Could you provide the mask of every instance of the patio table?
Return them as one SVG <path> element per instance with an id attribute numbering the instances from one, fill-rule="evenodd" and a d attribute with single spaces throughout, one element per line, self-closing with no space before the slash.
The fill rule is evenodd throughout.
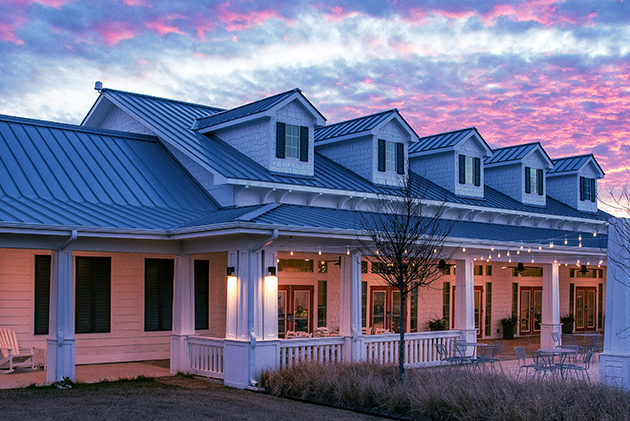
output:
<path id="1" fill-rule="evenodd" d="M 564 379 L 565 360 L 568 355 L 576 352 L 575 350 L 564 348 L 543 348 L 538 350 L 541 355 L 548 356 L 552 357 L 547 361 L 543 358 L 543 362 L 544 361 L 559 371 L 562 379 Z M 560 357 L 560 362 L 555 362 L 555 357 Z"/>
<path id="2" fill-rule="evenodd" d="M 477 347 L 485 347 L 489 346 L 489 345 L 485 343 L 473 342 L 457 341 L 456 339 L 455 344 L 457 346 L 473 347 L 473 354 L 470 358 L 474 359 L 476 355 L 476 351 Z"/>

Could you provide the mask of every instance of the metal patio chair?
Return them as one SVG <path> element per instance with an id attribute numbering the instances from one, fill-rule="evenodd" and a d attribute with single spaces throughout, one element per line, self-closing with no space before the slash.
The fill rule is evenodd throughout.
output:
<path id="1" fill-rule="evenodd" d="M 441 365 L 463 365 L 467 364 L 468 358 L 456 355 L 450 356 L 447 348 L 445 344 L 435 344 L 436 351 L 441 360 Z"/>
<path id="2" fill-rule="evenodd" d="M 523 369 L 525 369 L 525 375 L 527 375 L 530 368 L 536 370 L 537 364 L 533 363 L 527 364 L 527 357 L 525 349 L 523 346 L 518 346 L 513 348 L 514 349 L 518 362 L 519 366 L 519 370 L 517 376 L 519 378 Z"/>
<path id="3" fill-rule="evenodd" d="M 576 364 L 567 364 L 564 369 L 569 373 L 573 373 L 577 377 L 578 373 L 581 373 L 583 379 L 590 383 L 590 378 L 588 370 L 589 370 L 591 361 L 593 357 L 594 353 L 592 350 L 589 350 L 586 356 L 582 365 Z"/>

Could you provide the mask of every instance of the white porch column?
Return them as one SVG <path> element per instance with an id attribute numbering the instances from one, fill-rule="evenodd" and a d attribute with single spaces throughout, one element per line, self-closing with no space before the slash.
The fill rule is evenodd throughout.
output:
<path id="1" fill-rule="evenodd" d="M 559 265 L 555 263 L 543 265 L 542 312 L 542 317 L 540 339 L 540 344 L 541 348 L 553 348 L 552 332 L 556 332 L 561 333 L 560 314 L 559 281 Z"/>
<path id="2" fill-rule="evenodd" d="M 608 254 L 608 266 L 606 282 L 606 308 L 604 351 L 600 356 L 600 375 L 603 383 L 630 389 L 630 310 L 630 256 L 627 245 L 623 246 L 623 242 L 629 238 L 630 232 L 619 232 L 625 228 L 618 223 L 612 223 L 609 227 Z"/>
<path id="3" fill-rule="evenodd" d="M 455 316 L 455 329 L 463 331 L 462 339 L 468 342 L 476 342 L 477 336 L 474 320 L 474 263 L 471 257 L 464 260 L 456 260 Z"/>
<path id="4" fill-rule="evenodd" d="M 47 339 L 47 363 L 46 378 L 47 384 L 62 380 L 67 377 L 75 381 L 75 340 L 73 336 L 74 325 L 73 288 L 73 261 L 72 250 L 63 249 L 52 252 L 51 264 L 50 305 L 49 330 L 49 335 Z"/>
<path id="5" fill-rule="evenodd" d="M 195 320 L 194 261 L 191 255 L 181 255 L 176 257 L 175 264 L 173 302 L 173 327 L 171 337 L 171 347 L 170 351 L 171 355 L 170 369 L 171 373 L 184 372 L 188 369 L 188 361 L 187 336 L 195 334 Z"/>
<path id="6" fill-rule="evenodd" d="M 363 351 L 362 342 L 363 344 L 361 318 L 361 253 L 357 252 L 352 252 L 351 254 L 342 256 L 341 268 L 340 291 L 341 295 L 340 300 L 340 335 L 347 337 L 346 345 L 349 349 L 347 355 L 350 360 L 355 361 L 361 360 Z"/>
<path id="7" fill-rule="evenodd" d="M 263 340 L 273 340 L 278 339 L 278 288 L 277 265 L 277 252 L 270 248 L 264 250 L 263 272 L 264 278 L 262 289 L 262 321 L 261 336 Z M 275 269 L 275 276 L 268 274 L 267 271 L 270 267 Z"/>

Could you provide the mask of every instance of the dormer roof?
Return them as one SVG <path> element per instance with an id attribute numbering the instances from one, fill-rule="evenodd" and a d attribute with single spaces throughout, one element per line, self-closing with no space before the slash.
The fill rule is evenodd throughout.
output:
<path id="1" fill-rule="evenodd" d="M 595 158 L 593 154 L 583 154 L 585 155 L 580 155 L 560 158 L 552 160 L 553 166 L 547 173 L 548 176 L 554 176 L 576 174 L 585 166 L 591 163 L 593 167 L 598 174 L 598 178 L 603 178 L 605 174 Z"/>
<path id="2" fill-rule="evenodd" d="M 418 142 L 409 145 L 409 156 L 412 157 L 455 150 L 459 144 L 464 142 L 474 137 L 485 152 L 485 156 L 489 156 L 493 153 L 491 149 L 475 127 L 467 128 L 419 138 Z"/>
<path id="3" fill-rule="evenodd" d="M 340 122 L 321 127 L 315 128 L 315 142 L 320 144 L 343 140 L 349 137 L 354 137 L 358 134 L 373 134 L 375 130 L 393 119 L 397 119 L 410 135 L 414 141 L 418 139 L 418 135 L 409 124 L 402 116 L 396 108 L 389 110 Z"/>
<path id="4" fill-rule="evenodd" d="M 279 106 L 284 105 L 297 98 L 316 116 L 317 124 L 324 124 L 326 119 L 304 96 L 299 88 L 281 93 L 214 114 L 209 116 L 198 118 L 191 129 L 197 130 L 203 133 L 222 127 L 227 123 L 232 123 L 237 120 L 250 119 L 264 114 Z"/>
<path id="5" fill-rule="evenodd" d="M 485 159 L 485 163 L 486 167 L 490 167 L 517 163 L 537 152 L 539 153 L 541 157 L 547 164 L 547 168 L 551 168 L 553 165 L 552 161 L 542 146 L 538 141 L 525 144 L 517 145 L 494 149 L 492 154 L 493 155 Z"/>

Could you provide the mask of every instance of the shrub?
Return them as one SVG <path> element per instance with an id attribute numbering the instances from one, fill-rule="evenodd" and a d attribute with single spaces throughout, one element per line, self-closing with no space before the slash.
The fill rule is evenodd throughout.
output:
<path id="1" fill-rule="evenodd" d="M 448 330 L 448 324 L 446 320 L 441 318 L 436 318 L 428 321 L 428 326 L 430 331 L 439 331 Z"/>
<path id="2" fill-rule="evenodd" d="M 573 421 L 586 420 L 626 419 L 630 413 L 630 393 L 622 390 L 579 382 L 538 381 L 531 379 L 520 381 L 499 374 L 468 371 L 453 367 L 445 367 L 410 369 L 404 383 L 398 383 L 396 367 L 362 363 L 358 364 L 334 364 L 328 365 L 306 364 L 289 369 L 265 373 L 261 383 L 268 393 L 278 396 L 303 400 L 387 416 L 408 418 L 451 419 L 515 419 L 519 420 L 540 419 L 569 419 Z"/>

